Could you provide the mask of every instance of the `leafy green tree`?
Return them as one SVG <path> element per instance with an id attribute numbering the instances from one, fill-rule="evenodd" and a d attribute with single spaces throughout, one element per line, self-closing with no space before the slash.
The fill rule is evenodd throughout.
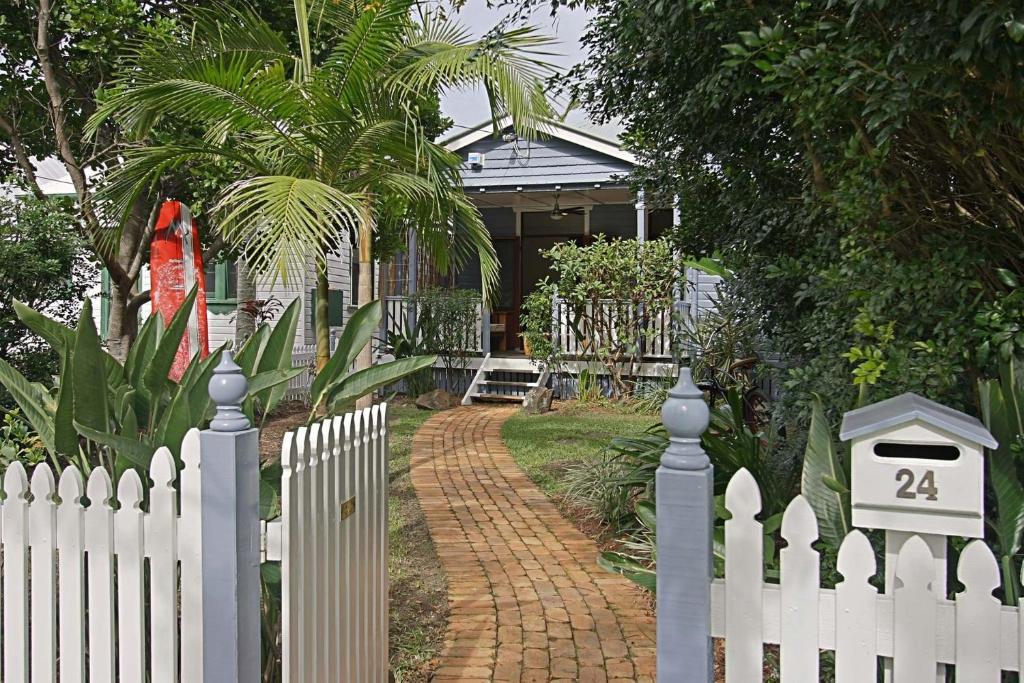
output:
<path id="1" fill-rule="evenodd" d="M 18 299 L 64 323 L 72 322 L 77 316 L 92 271 L 84 246 L 76 233 L 74 209 L 65 203 L 45 202 L 29 197 L 23 199 L 0 198 L 0 355 L 34 381 L 46 380 L 57 371 L 58 358 L 42 340 L 24 328 L 18 320 L 12 301 Z"/>
<path id="2" fill-rule="evenodd" d="M 629 145 L 642 160 L 636 183 L 668 200 L 679 196 L 683 223 L 675 238 L 684 251 L 698 255 L 720 254 L 738 276 L 732 286 L 792 365 L 786 400 L 807 419 L 811 393 L 821 393 L 830 412 L 848 408 L 857 398 L 854 370 L 873 398 L 910 388 L 958 405 L 971 402 L 971 382 L 960 381 L 963 372 L 990 372 L 995 368 L 973 352 L 989 335 L 989 347 L 1020 355 L 1021 306 L 999 306 L 1014 289 L 997 268 L 1019 275 L 1024 267 L 1024 135 L 1024 16 L 1019 3 L 1006 0 L 966 3 L 954 1 L 725 2 L 701 0 L 593 0 L 586 3 L 595 15 L 583 40 L 589 53 L 571 84 L 581 103 L 597 120 L 621 119 Z M 875 344 L 861 332 L 890 326 L 893 334 L 870 374 L 862 361 L 842 355 Z M 979 310 L 990 314 L 979 324 L 973 319 Z"/>
<path id="3" fill-rule="evenodd" d="M 497 260 L 480 216 L 461 190 L 458 159 L 424 135 L 418 110 L 442 89 L 484 84 L 496 117 L 509 115 L 523 135 L 532 135 L 548 112 L 541 76 L 547 71 L 539 52 L 549 41 L 528 28 L 492 33 L 472 41 L 465 29 L 411 0 L 355 1 L 295 1 L 296 52 L 285 37 L 252 11 L 221 6 L 188 12 L 185 30 L 146 41 L 140 48 L 94 118 L 90 129 L 96 133 L 109 121 L 117 121 L 139 139 L 148 138 L 159 120 L 174 116 L 207 131 L 200 144 L 169 141 L 128 151 L 107 196 L 122 215 L 166 173 L 187 164 L 224 159 L 237 171 L 236 181 L 219 193 L 216 208 L 222 235 L 242 248 L 251 268 L 286 277 L 312 260 L 318 264 L 316 332 L 318 368 L 325 367 L 329 357 L 327 255 L 341 248 L 346 232 L 356 233 L 360 266 L 359 302 L 372 300 L 373 232 L 394 221 L 410 222 L 441 269 L 477 254 L 487 283 L 496 278 Z M 366 348 L 356 364 L 368 368 L 371 359 Z"/>

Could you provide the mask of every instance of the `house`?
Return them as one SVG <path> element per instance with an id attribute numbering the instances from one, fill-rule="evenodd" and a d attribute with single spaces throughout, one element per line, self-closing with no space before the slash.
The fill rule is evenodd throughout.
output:
<path id="1" fill-rule="evenodd" d="M 519 325 L 523 301 L 549 270 L 541 252 L 562 241 L 584 244 L 599 234 L 615 238 L 657 239 L 671 228 L 676 217 L 671 207 L 652 207 L 631 191 L 627 180 L 637 161 L 614 140 L 585 128 L 561 123 L 548 123 L 539 139 L 523 140 L 507 125 L 496 135 L 490 120 L 444 140 L 443 145 L 463 158 L 462 174 L 465 190 L 479 210 L 493 241 L 502 268 L 494 306 L 479 312 L 476 357 L 470 364 L 472 376 L 466 400 L 497 395 L 520 399 L 525 390 L 545 379 L 523 351 Z M 417 249 L 415 235 L 409 235 L 407 252 L 374 268 L 375 293 L 385 301 L 386 322 L 379 336 L 408 329 L 416 313 L 409 308 L 409 298 L 425 285 L 438 283 L 438 273 L 429 271 L 429 262 Z M 238 302 L 235 265 L 227 260 L 205 266 L 211 348 L 233 340 Z M 278 299 L 284 306 L 299 297 L 303 302 L 296 343 L 298 352 L 312 358 L 315 276 L 312 261 L 296 279 L 256 284 L 256 299 Z M 328 260 L 332 335 L 337 333 L 355 308 L 357 275 L 352 245 L 348 243 Z M 696 317 L 712 306 L 718 279 L 691 269 L 687 274 L 689 286 L 679 288 L 680 307 Z M 658 377 L 671 374 L 674 359 L 670 336 L 671 325 L 666 316 L 662 337 L 645 350 L 639 373 Z M 481 289 L 479 265 L 471 262 L 460 273 L 444 274 L 443 283 L 463 288 Z M 558 335 L 571 356 L 573 341 L 564 324 Z M 97 296 L 102 317 L 103 297 Z"/>
<path id="2" fill-rule="evenodd" d="M 627 179 L 637 160 L 616 141 L 580 127 L 557 123 L 546 124 L 540 139 L 525 141 L 507 126 L 496 136 L 490 120 L 447 139 L 443 144 L 463 157 L 462 175 L 466 192 L 479 210 L 496 249 L 502 269 L 495 304 L 480 315 L 479 359 L 470 364 L 474 372 L 464 402 L 480 399 L 520 400 L 527 389 L 547 380 L 544 373 L 524 355 L 519 323 L 524 299 L 548 273 L 548 264 L 540 253 L 563 241 L 585 244 L 599 234 L 613 238 L 657 239 L 672 227 L 676 215 L 671 207 L 652 207 L 632 192 Z M 664 376 L 672 374 L 673 362 L 671 311 L 667 311 L 658 336 L 646 350 L 639 371 L 641 375 Z M 695 271 L 689 271 L 690 286 L 679 288 L 680 305 L 693 316 L 711 307 L 718 279 Z M 392 329 L 403 330 L 410 318 L 402 300 L 422 282 L 415 272 L 406 278 L 406 292 L 386 296 Z M 481 289 L 480 268 L 469 266 L 456 276 L 454 285 L 462 288 Z M 564 323 L 555 332 L 569 356 L 580 349 Z M 411 244 L 409 263 L 420 262 Z"/>

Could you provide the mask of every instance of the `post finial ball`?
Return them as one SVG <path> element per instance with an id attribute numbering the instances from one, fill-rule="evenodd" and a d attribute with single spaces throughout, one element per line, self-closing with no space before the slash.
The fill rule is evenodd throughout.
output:
<path id="1" fill-rule="evenodd" d="M 680 371 L 678 382 L 668 393 L 668 397 L 662 408 L 661 415 L 663 423 L 670 436 L 670 444 L 660 460 L 663 466 L 673 469 L 702 469 L 710 465 L 709 460 L 700 445 L 700 438 L 709 425 L 710 412 L 701 390 L 693 381 L 691 368 L 683 367 Z"/>
<path id="2" fill-rule="evenodd" d="M 219 364 L 214 370 L 208 386 L 209 394 L 216 406 L 217 412 L 209 427 L 215 431 L 233 432 L 247 430 L 251 424 L 240 408 L 248 390 L 248 382 L 241 369 L 234 361 L 230 350 L 225 350 Z"/>

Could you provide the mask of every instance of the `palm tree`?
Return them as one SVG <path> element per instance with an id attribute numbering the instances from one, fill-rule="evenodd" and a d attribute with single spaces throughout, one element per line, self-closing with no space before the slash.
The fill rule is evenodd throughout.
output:
<path id="1" fill-rule="evenodd" d="M 108 117 L 115 117 L 139 139 L 148 136 L 161 117 L 182 118 L 204 132 L 200 141 L 175 141 L 129 150 L 122 165 L 113 172 L 105 196 L 108 212 L 126 212 L 133 198 L 152 187 L 163 172 L 185 165 L 215 161 L 232 163 L 239 179 L 220 192 L 214 209 L 222 235 L 241 252 L 251 268 L 267 276 L 291 278 L 312 259 L 317 264 L 316 333 L 318 369 L 329 360 L 327 256 L 341 248 L 346 233 L 356 235 L 359 249 L 359 305 L 372 299 L 373 233 L 410 224 L 441 269 L 460 265 L 475 255 L 480 261 L 485 297 L 497 278 L 498 262 L 480 215 L 462 191 L 458 157 L 427 138 L 419 122 L 418 107 L 447 89 L 484 86 L 495 123 L 509 116 L 520 135 L 533 136 L 551 113 L 542 83 L 551 70 L 544 59 L 551 41 L 530 27 L 494 31 L 474 41 L 466 29 L 415 0 L 294 0 L 297 50 L 252 10 L 224 6 L 190 11 L 179 35 L 139 44 L 128 67 L 90 123 L 93 131 Z M 369 347 L 357 360 L 357 368 L 370 365 Z"/>

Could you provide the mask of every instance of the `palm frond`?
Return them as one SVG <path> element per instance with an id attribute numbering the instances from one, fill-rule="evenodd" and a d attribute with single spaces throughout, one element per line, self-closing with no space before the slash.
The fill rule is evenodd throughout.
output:
<path id="1" fill-rule="evenodd" d="M 340 249 L 342 236 L 359 221 L 360 207 L 369 199 L 365 195 L 345 192 L 314 179 L 283 176 L 258 176 L 237 181 L 225 190 L 214 209 L 219 219 L 222 233 L 230 243 L 244 245 L 246 260 L 258 270 L 265 272 L 275 272 L 286 280 L 298 275 L 297 271 L 311 258 L 322 262 L 325 253 Z"/>

